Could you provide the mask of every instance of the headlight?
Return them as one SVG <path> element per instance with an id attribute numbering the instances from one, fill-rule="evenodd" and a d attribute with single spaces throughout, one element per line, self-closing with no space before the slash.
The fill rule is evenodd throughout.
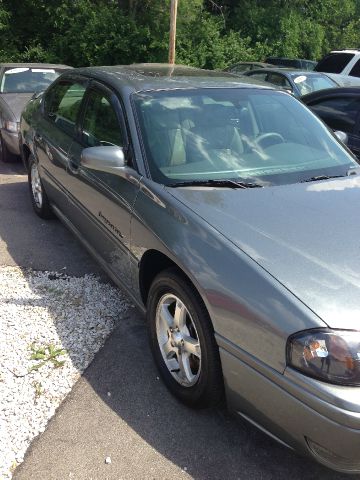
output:
<path id="1" fill-rule="evenodd" d="M 19 130 L 19 123 L 17 122 L 9 121 L 5 121 L 4 124 L 5 129 L 11 132 L 13 132 L 17 133 Z"/>
<path id="2" fill-rule="evenodd" d="M 344 385 L 360 386 L 360 331 L 319 329 L 300 332 L 289 337 L 287 347 L 287 364 L 304 374 L 329 383 Z"/>

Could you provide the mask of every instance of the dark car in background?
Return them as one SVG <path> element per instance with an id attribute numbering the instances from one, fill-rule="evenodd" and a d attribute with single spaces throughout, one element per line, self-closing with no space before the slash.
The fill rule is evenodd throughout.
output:
<path id="1" fill-rule="evenodd" d="M 223 70 L 225 71 L 239 74 L 249 70 L 253 70 L 263 68 L 271 68 L 274 66 L 268 63 L 258 62 L 239 62 L 237 63 L 232 65 Z"/>
<path id="2" fill-rule="evenodd" d="M 264 62 L 272 64 L 276 66 L 283 67 L 294 68 L 304 70 L 313 70 L 318 63 L 315 61 L 303 59 L 298 59 L 282 57 L 275 57 L 271 56 L 266 58 Z"/>
<path id="3" fill-rule="evenodd" d="M 300 97 L 305 94 L 315 91 L 328 88 L 333 88 L 339 85 L 325 74 L 317 72 L 296 70 L 283 68 L 274 68 L 268 69 L 266 68 L 244 72 L 243 75 L 260 80 L 285 89 L 290 92 L 296 97 Z"/>
<path id="4" fill-rule="evenodd" d="M 36 63 L 2 63 L 0 66 L 0 136 L 1 158 L 2 162 L 8 162 L 20 155 L 18 131 L 21 112 L 34 93 L 44 90 L 63 72 L 71 67 L 64 65 Z"/>
<path id="5" fill-rule="evenodd" d="M 346 144 L 359 159 L 360 157 L 360 87 L 351 87 L 349 88 L 338 88 L 335 90 L 324 90 L 307 95 L 302 97 L 302 101 L 334 131 L 341 131 L 347 133 L 347 139 Z"/>
<path id="6" fill-rule="evenodd" d="M 324 464 L 341 471 L 360 472 L 360 350 L 359 220 L 360 186 L 359 163 L 314 114 L 291 95 L 243 77 L 171 65 L 134 65 L 76 69 L 63 74 L 40 96 L 31 100 L 23 113 L 21 124 L 22 155 L 29 172 L 29 188 L 34 211 L 44 219 L 55 213 L 85 245 L 114 280 L 124 288 L 147 317 L 147 327 L 154 359 L 167 388 L 186 405 L 201 407 L 217 404 L 225 393 L 230 408 L 282 443 L 308 454 Z"/>

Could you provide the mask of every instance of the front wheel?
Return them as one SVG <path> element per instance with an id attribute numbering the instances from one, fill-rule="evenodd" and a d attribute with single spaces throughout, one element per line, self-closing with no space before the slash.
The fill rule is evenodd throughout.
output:
<path id="1" fill-rule="evenodd" d="M 190 406 L 200 408 L 213 406 L 219 403 L 223 395 L 223 382 L 219 352 L 214 336 L 212 325 L 206 308 L 198 294 L 190 284 L 174 269 L 169 269 L 159 274 L 154 280 L 150 289 L 147 305 L 147 316 L 151 348 L 156 363 L 162 378 L 168 388 L 179 400 Z"/>
<path id="2" fill-rule="evenodd" d="M 31 198 L 33 208 L 36 214 L 41 218 L 45 219 L 49 219 L 54 217 L 50 204 L 43 186 L 41 180 L 38 168 L 38 165 L 33 155 L 30 155 L 29 160 L 29 168 L 28 179 Z"/>

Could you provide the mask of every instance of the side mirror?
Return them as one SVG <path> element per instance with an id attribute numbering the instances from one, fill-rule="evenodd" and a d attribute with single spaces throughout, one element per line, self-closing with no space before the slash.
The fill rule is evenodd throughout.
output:
<path id="1" fill-rule="evenodd" d="M 345 132 L 341 131 L 334 131 L 335 136 L 344 144 L 347 145 L 348 140 L 348 136 Z"/>
<path id="2" fill-rule="evenodd" d="M 99 171 L 116 174 L 125 167 L 125 158 L 123 148 L 116 146 L 98 146 L 96 147 L 92 147 L 86 148 L 82 151 L 81 156 L 81 165 L 89 169 Z"/>

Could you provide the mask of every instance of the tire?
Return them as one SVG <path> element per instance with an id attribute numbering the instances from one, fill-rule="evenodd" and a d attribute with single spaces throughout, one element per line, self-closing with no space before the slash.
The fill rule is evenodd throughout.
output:
<path id="1" fill-rule="evenodd" d="M 0 134 L 1 153 L 1 159 L 3 163 L 11 163 L 16 161 L 17 160 L 17 156 L 11 153 L 8 148 L 2 136 Z"/>
<path id="2" fill-rule="evenodd" d="M 38 169 L 37 163 L 33 155 L 30 155 L 29 160 L 28 180 L 31 199 L 32 205 L 35 212 L 40 218 L 45 219 L 49 219 L 55 217 L 52 210 L 47 196 L 41 181 Z"/>
<path id="3" fill-rule="evenodd" d="M 207 310 L 199 295 L 189 282 L 174 269 L 168 269 L 156 276 L 150 288 L 147 304 L 147 316 L 150 345 L 157 366 L 164 383 L 174 396 L 187 405 L 196 408 L 203 408 L 215 406 L 222 400 L 224 388 L 219 350 L 215 340 L 213 328 Z"/>

